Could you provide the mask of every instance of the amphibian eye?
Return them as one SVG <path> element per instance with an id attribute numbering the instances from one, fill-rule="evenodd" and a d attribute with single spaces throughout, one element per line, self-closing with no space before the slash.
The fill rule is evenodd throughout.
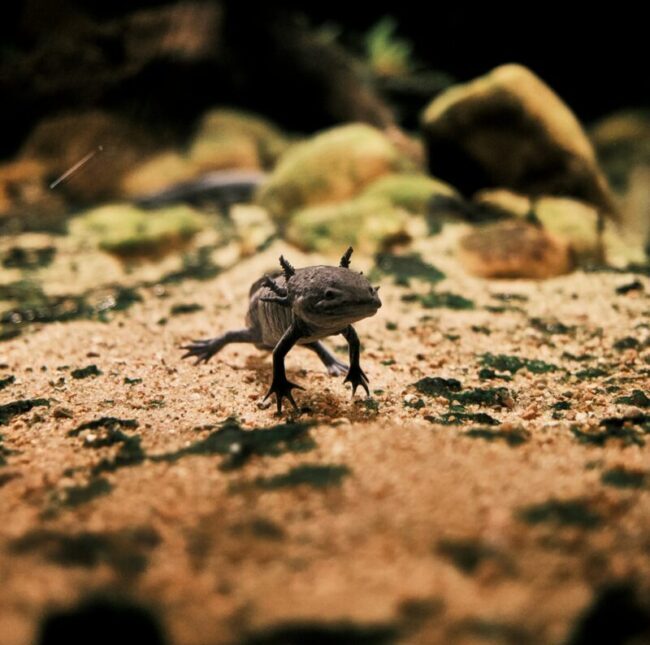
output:
<path id="1" fill-rule="evenodd" d="M 336 294 L 334 290 L 328 288 L 328 289 L 325 290 L 324 297 L 329 300 L 334 299 L 336 296 Z"/>
<path id="2" fill-rule="evenodd" d="M 375 291 L 373 287 L 369 287 L 369 291 L 370 295 L 374 295 L 375 293 Z"/>

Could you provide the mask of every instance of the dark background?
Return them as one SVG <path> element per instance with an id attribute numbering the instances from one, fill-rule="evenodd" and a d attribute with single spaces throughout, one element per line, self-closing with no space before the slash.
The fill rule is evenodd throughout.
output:
<path id="1" fill-rule="evenodd" d="M 517 62 L 530 67 L 564 99 L 583 121 L 588 123 L 615 110 L 631 107 L 650 107 L 650 87 L 647 44 L 649 29 L 639 10 L 632 10 L 625 4 L 592 5 L 579 10 L 565 3 L 537 4 L 523 3 L 507 7 L 486 3 L 451 2 L 447 3 L 376 1 L 361 4 L 336 0 L 328 2 L 252 2 L 248 0 L 224 0 L 225 13 L 238 16 L 236 27 L 229 31 L 231 39 L 242 41 L 249 71 L 267 60 L 270 41 L 265 41 L 266 29 L 280 17 L 303 15 L 308 25 L 335 23 L 342 27 L 342 42 L 359 54 L 363 34 L 383 16 L 391 16 L 398 22 L 398 35 L 413 42 L 415 58 L 423 68 L 443 71 L 460 81 L 471 79 L 502 63 Z M 233 100 L 209 67 L 196 66 L 190 70 L 153 69 L 149 74 L 97 98 L 83 91 L 31 101 L 25 79 L 20 85 L 4 84 L 0 114 L 5 126 L 0 152 L 4 157 L 14 151 L 31 125 L 45 115 L 79 107 L 121 108 L 132 99 L 145 118 L 165 112 L 173 120 L 188 121 L 210 105 Z M 55 18 L 70 8 L 81 10 L 99 22 L 112 20 L 140 8 L 152 7 L 170 3 L 141 0 L 104 2 L 85 0 L 31 0 L 21 3 L 5 3 L 0 23 L 1 53 L 27 52 L 38 43 L 29 26 L 30 16 L 44 15 L 45 10 Z M 317 111 L 310 112 L 308 87 L 285 87 L 275 94 L 266 73 L 253 83 L 268 83 L 264 89 L 270 105 L 247 105 L 279 121 L 285 128 L 300 130 L 316 129 L 329 124 Z M 166 92 L 155 92 L 157 86 L 168 85 Z M 296 110 L 297 98 L 304 104 Z"/>

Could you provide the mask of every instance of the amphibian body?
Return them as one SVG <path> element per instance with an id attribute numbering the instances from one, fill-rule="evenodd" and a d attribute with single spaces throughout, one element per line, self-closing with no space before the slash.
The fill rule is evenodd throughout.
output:
<path id="1" fill-rule="evenodd" d="M 273 350 L 273 380 L 264 400 L 275 393 L 278 412 L 281 412 L 283 397 L 288 399 L 297 408 L 291 389 L 304 389 L 287 379 L 284 362 L 286 355 L 295 344 L 303 345 L 316 353 L 332 376 L 346 373 L 345 382 L 351 382 L 353 397 L 359 385 L 369 393 L 367 376 L 360 366 L 360 342 L 352 324 L 375 314 L 381 306 L 377 287 L 373 287 L 363 275 L 349 269 L 352 247 L 342 256 L 339 267 L 319 266 L 295 269 L 281 256 L 279 261 L 283 271 L 271 277 L 267 275 L 255 282 L 249 292 L 250 302 L 246 320 L 247 328 L 227 332 L 215 338 L 195 341 L 183 347 L 187 351 L 182 358 L 197 357 L 197 363 L 206 362 L 228 344 L 237 342 L 254 343 L 259 349 Z M 349 367 L 333 356 L 320 341 L 324 337 L 342 334 L 349 346 Z"/>

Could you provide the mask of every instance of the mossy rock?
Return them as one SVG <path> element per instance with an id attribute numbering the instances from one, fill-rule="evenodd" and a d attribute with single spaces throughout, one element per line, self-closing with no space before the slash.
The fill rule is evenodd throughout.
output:
<path id="1" fill-rule="evenodd" d="M 159 192 L 178 183 L 192 179 L 198 172 L 197 167 L 189 160 L 173 150 L 169 150 L 153 156 L 147 159 L 128 173 L 123 179 L 121 185 L 121 192 L 126 197 L 138 197 Z"/>
<path id="2" fill-rule="evenodd" d="M 554 197 L 544 197 L 535 202 L 534 213 L 545 229 L 568 242 L 578 263 L 599 262 L 602 258 L 602 248 L 601 237 L 599 233 L 599 216 L 597 210 L 593 207 L 573 199 Z"/>
<path id="3" fill-rule="evenodd" d="M 399 241 L 405 241 L 410 238 L 409 229 L 410 216 L 407 211 L 394 207 L 386 200 L 375 197 L 361 197 L 344 203 L 309 207 L 297 212 L 286 230 L 286 239 L 305 251 L 315 251 L 327 254 L 340 252 L 340 248 L 350 245 L 362 253 L 373 253 L 384 249 Z"/>
<path id="4" fill-rule="evenodd" d="M 531 196 L 540 195 L 568 196 L 594 205 L 603 213 L 617 217 L 617 208 L 606 180 L 598 165 L 593 147 L 575 115 L 554 91 L 530 70 L 520 65 L 508 64 L 496 68 L 486 75 L 449 89 L 437 96 L 423 113 L 422 123 L 430 171 L 436 176 L 451 183 L 466 195 L 485 188 L 498 186 Z"/>
<path id="5" fill-rule="evenodd" d="M 23 228 L 44 229 L 55 227 L 57 223 L 63 220 L 66 210 L 66 202 L 61 192 L 49 190 L 47 167 L 39 161 L 26 159 L 14 161 L 0 165 L 0 225 L 5 220 L 13 219 L 12 223 L 18 231 Z"/>
<path id="6" fill-rule="evenodd" d="M 442 181 L 420 174 L 391 174 L 382 177 L 368 186 L 361 194 L 365 197 L 382 198 L 397 207 L 402 208 L 410 212 L 421 214 L 425 212 L 432 198 L 437 195 L 448 197 L 457 197 L 458 193 L 454 188 Z"/>
<path id="7" fill-rule="evenodd" d="M 171 207 L 155 211 L 143 210 L 128 204 L 114 203 L 92 210 L 76 218 L 70 225 L 72 234 L 96 243 L 98 247 L 119 257 L 159 256 L 182 245 L 207 225 L 205 216 L 184 205 Z"/>
<path id="8" fill-rule="evenodd" d="M 229 216 L 234 228 L 234 232 L 241 256 L 245 257 L 253 255 L 268 244 L 277 235 L 276 227 L 264 209 L 256 205 L 246 204 L 236 204 L 231 208 Z"/>
<path id="9" fill-rule="evenodd" d="M 128 171 L 161 148 L 159 140 L 143 125 L 109 112 L 92 110 L 58 114 L 46 117 L 37 124 L 22 146 L 19 155 L 22 160 L 39 160 L 47 169 L 48 176 L 52 179 L 63 174 L 89 154 L 95 153 L 95 157 L 89 160 L 79 171 L 72 174 L 57 187 L 57 191 L 67 196 L 78 204 L 88 204 L 103 200 L 113 200 L 118 196 L 121 180 Z"/>
<path id="10" fill-rule="evenodd" d="M 208 112 L 202 117 L 190 148 L 190 157 L 205 170 L 215 170 L 227 168 L 271 168 L 289 145 L 287 139 L 278 128 L 268 121 L 254 114 L 230 109 L 215 109 Z"/>
<path id="11" fill-rule="evenodd" d="M 364 124 L 349 124 L 324 131 L 307 141 L 292 147 L 283 155 L 268 181 L 261 190 L 258 197 L 259 203 L 266 208 L 277 222 L 287 223 L 299 209 L 320 204 L 341 202 L 357 195 L 367 186 L 381 176 L 391 173 L 408 170 L 412 162 L 408 162 L 379 130 Z"/>
<path id="12" fill-rule="evenodd" d="M 612 184 L 617 191 L 623 192 L 627 189 L 632 171 L 639 166 L 650 166 L 650 109 L 631 109 L 617 112 L 601 119 L 593 128 L 591 134 L 599 159 Z"/>
<path id="13" fill-rule="evenodd" d="M 488 209 L 499 215 L 515 217 L 524 217 L 530 213 L 531 209 L 531 199 L 527 196 L 516 193 L 507 189 L 485 189 L 476 193 L 473 197 L 473 201 L 480 206 Z"/>
<path id="14" fill-rule="evenodd" d="M 230 169 L 259 169 L 261 164 L 256 143 L 252 138 L 244 134 L 226 131 L 212 134 L 208 137 L 197 137 L 192 144 L 189 151 L 189 157 L 192 164 L 202 172 Z"/>

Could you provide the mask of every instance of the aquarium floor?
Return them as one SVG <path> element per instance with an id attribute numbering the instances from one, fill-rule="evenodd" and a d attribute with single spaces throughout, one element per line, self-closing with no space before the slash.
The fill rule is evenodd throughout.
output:
<path id="1" fill-rule="evenodd" d="M 543 282 L 478 280 L 463 273 L 441 238 L 419 250 L 449 277 L 433 288 L 472 300 L 474 309 L 427 308 L 403 295 L 430 291 L 422 282 L 400 287 L 389 274 L 379 279 L 384 306 L 375 317 L 356 325 L 364 347 L 361 362 L 370 379 L 372 399 L 350 398 L 349 385 L 326 375 L 315 356 L 298 347 L 287 358 L 288 376 L 306 389 L 295 394 L 302 411 L 277 418 L 272 407 L 259 406 L 270 380 L 270 357 L 251 346 L 230 346 L 205 366 L 181 360 L 180 344 L 242 326 L 250 282 L 274 266 L 280 251 L 299 267 L 315 260 L 278 244 L 207 281 L 188 280 L 159 289 L 142 288 L 143 300 L 106 322 L 83 320 L 40 326 L 0 345 L 0 380 L 14 376 L 0 392 L 0 406 L 31 399 L 33 407 L 5 408 L 5 425 L 0 425 L 0 634 L 3 645 L 28 645 L 46 616 L 92 597 L 136 602 L 158 618 L 170 643 L 181 645 L 320 642 L 355 643 L 541 643 L 582 642 L 585 612 L 608 613 L 607 602 L 595 603 L 615 585 L 624 599 L 624 611 L 644 613 L 650 593 L 650 411 L 640 393 L 623 403 L 637 389 L 649 394 L 650 283 L 630 274 L 580 272 Z M 459 380 L 461 389 L 449 382 L 417 382 L 428 376 Z M 615 290 L 635 279 L 642 285 L 623 294 Z M 92 365 L 91 369 L 74 379 L 71 371 Z M 344 349 L 340 336 L 328 344 Z M 485 395 L 487 406 L 471 403 Z"/>

